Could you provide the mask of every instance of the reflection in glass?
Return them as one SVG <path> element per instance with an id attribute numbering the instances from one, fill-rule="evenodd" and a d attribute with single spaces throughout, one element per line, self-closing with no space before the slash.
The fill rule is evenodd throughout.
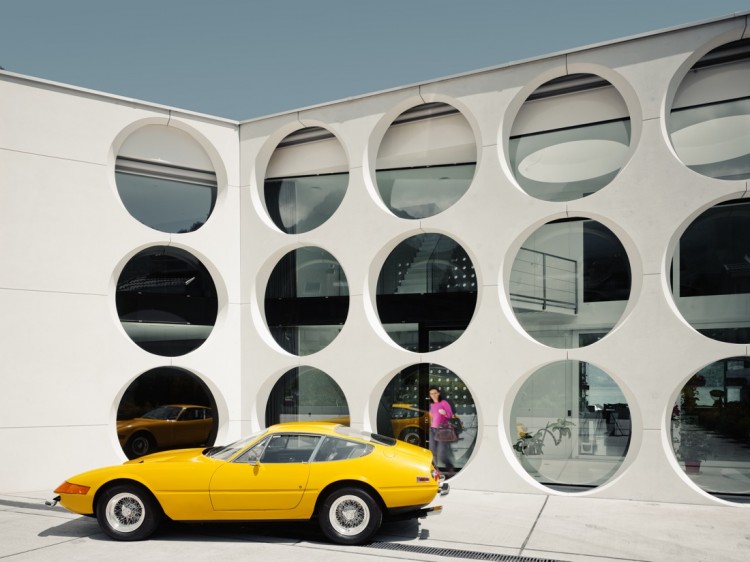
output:
<path id="1" fill-rule="evenodd" d="M 286 351 L 302 356 L 317 352 L 331 343 L 340 332 L 347 317 L 349 304 L 347 279 L 338 261 L 328 252 L 316 247 L 304 247 L 288 253 L 281 259 L 272 272 L 266 289 L 265 308 L 267 325 L 276 342 Z"/>
<path id="2" fill-rule="evenodd" d="M 630 119 L 623 119 L 614 121 L 512 137 L 509 144 L 510 160 L 514 175 L 519 184 L 529 195 L 546 201 L 569 201 L 594 193 L 611 182 L 626 161 L 630 143 Z"/>
<path id="3" fill-rule="evenodd" d="M 294 234 L 307 232 L 319 226 L 329 219 L 339 206 L 345 194 L 349 179 L 349 173 L 339 173 L 308 176 L 273 178 L 266 178 L 264 186 L 265 201 L 268 211 L 275 225 L 285 233 Z"/>
<path id="4" fill-rule="evenodd" d="M 118 280 L 116 294 L 116 306 L 122 326 L 134 342 L 143 349 L 154 354 L 171 357 L 185 354 L 199 347 L 209 336 L 216 320 L 218 303 L 215 286 L 209 272 L 199 260 L 185 251 L 178 248 L 158 246 L 140 252 L 126 264 Z"/>
<path id="5" fill-rule="evenodd" d="M 449 208 L 468 190 L 474 175 L 476 165 L 473 163 L 445 166 L 417 167 L 405 169 L 376 170 L 377 185 L 381 196 L 388 207 L 396 216 L 409 219 L 417 219 L 433 216 Z"/>
<path id="6" fill-rule="evenodd" d="M 151 370 L 138 377 L 126 390 L 119 404 L 117 414 L 117 433 L 120 444 L 127 457 L 131 459 L 161 450 L 212 445 L 215 439 L 218 425 L 214 400 L 205 384 L 197 376 L 176 368 L 164 367 Z"/>
<path id="7" fill-rule="evenodd" d="M 509 429 L 511 443 L 522 466 L 534 478 L 543 485 L 570 491 L 574 488 L 587 488 L 596 487 L 608 481 L 620 467 L 628 450 L 631 434 L 631 423 L 629 407 L 620 388 L 606 373 L 589 363 L 574 361 L 561 361 L 539 369 L 523 384 L 512 406 Z"/>
<path id="8" fill-rule="evenodd" d="M 682 236 L 673 261 L 672 274 L 673 295 L 678 308 L 686 320 L 696 329 L 711 338 L 730 343 L 750 343 L 750 323 L 749 319 L 750 302 L 750 202 L 742 200 L 734 200 L 716 206 L 706 211 L 693 221 Z"/>
<path id="9" fill-rule="evenodd" d="M 597 221 L 577 218 L 550 222 L 540 228 L 526 240 L 516 256 L 511 270 L 509 295 L 517 319 L 526 332 L 539 342 L 557 348 L 572 348 L 586 345 L 579 335 L 592 331 L 610 331 L 622 316 L 630 294 L 631 274 L 628 257 L 622 244 L 613 232 Z"/>
<path id="10" fill-rule="evenodd" d="M 741 99 L 678 109 L 672 111 L 669 122 L 671 139 L 676 153 L 682 162 L 691 169 L 703 175 L 719 179 L 732 180 L 740 180 L 750 178 L 750 97 Z"/>
<path id="11" fill-rule="evenodd" d="M 734 357 L 712 363 L 691 377 L 681 391 L 674 406 L 671 418 L 671 436 L 675 455 L 687 474 L 694 483 L 706 492 L 732 500 L 746 502 L 750 494 L 750 357 Z"/>
<path id="12" fill-rule="evenodd" d="M 436 386 L 444 399 L 448 401 L 454 414 L 454 424 L 458 429 L 459 441 L 450 444 L 446 449 L 445 463 L 438 468 L 448 476 L 452 476 L 464 467 L 473 452 L 476 440 L 478 423 L 475 404 L 472 396 L 465 384 L 457 374 L 441 365 L 422 363 L 410 367 L 400 372 L 390 381 L 383 394 L 378 405 L 377 424 L 377 433 L 393 437 L 417 445 L 429 448 L 430 422 L 430 401 L 428 389 Z"/>
<path id="13" fill-rule="evenodd" d="M 329 375 L 318 369 L 307 366 L 302 366 L 290 370 L 283 375 L 274 386 L 267 401 L 265 422 L 267 427 L 279 423 L 299 421 L 327 421 L 349 425 L 349 411 L 347 402 L 340 387 Z"/>
<path id="14" fill-rule="evenodd" d="M 477 294 L 476 277 L 473 264 L 463 248 L 453 240 L 441 234 L 429 233 L 411 237 L 397 246 L 387 258 L 381 270 L 377 285 L 377 304 L 380 320 L 390 337 L 403 348 L 415 352 L 425 352 L 437 350 L 455 341 L 465 330 L 473 315 Z"/>
<path id="15" fill-rule="evenodd" d="M 188 169 L 164 164 L 154 164 L 121 157 L 117 161 L 115 176 L 118 192 L 123 203 L 131 215 L 143 224 L 161 232 L 176 233 L 184 233 L 196 230 L 204 224 L 210 215 L 215 205 L 217 190 L 216 176 L 213 172 Z"/>
<path id="16" fill-rule="evenodd" d="M 398 217 L 409 219 L 419 219 L 433 216 L 442 212 L 457 202 L 468 189 L 473 179 L 476 166 L 476 140 L 467 119 L 455 108 L 442 102 L 432 102 L 410 108 L 397 117 L 391 124 L 380 145 L 376 165 L 376 181 L 380 196 L 387 207 Z"/>

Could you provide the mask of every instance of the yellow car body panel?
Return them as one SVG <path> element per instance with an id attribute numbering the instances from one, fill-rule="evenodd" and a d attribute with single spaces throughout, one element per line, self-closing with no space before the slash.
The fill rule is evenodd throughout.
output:
<path id="1" fill-rule="evenodd" d="M 134 482 L 150 491 L 168 518 L 178 521 L 309 519 L 313 515 L 321 493 L 330 486 L 351 485 L 372 489 L 387 510 L 402 508 L 418 509 L 432 502 L 439 492 L 440 485 L 433 471 L 432 454 L 427 450 L 398 441 L 390 446 L 356 438 L 356 432 L 337 433 L 338 425 L 296 422 L 273 426 L 225 460 L 204 455 L 201 449 L 176 450 L 153 454 L 118 465 L 90 471 L 69 478 L 66 483 L 90 489 L 85 493 L 65 493 L 63 484 L 58 490 L 61 504 L 70 511 L 91 516 L 96 510 L 97 494 L 112 483 Z M 269 436 L 278 435 L 330 436 L 373 449 L 368 454 L 357 458 L 316 462 L 264 463 L 235 462 L 244 453 Z"/>

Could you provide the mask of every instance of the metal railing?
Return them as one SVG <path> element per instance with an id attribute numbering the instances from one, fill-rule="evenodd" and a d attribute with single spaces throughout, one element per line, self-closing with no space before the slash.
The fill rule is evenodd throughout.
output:
<path id="1" fill-rule="evenodd" d="M 576 260 L 525 248 L 521 248 L 513 265 L 510 282 L 510 291 L 511 303 L 533 305 L 535 309 L 547 310 L 551 308 L 570 310 L 578 313 L 578 265 Z"/>

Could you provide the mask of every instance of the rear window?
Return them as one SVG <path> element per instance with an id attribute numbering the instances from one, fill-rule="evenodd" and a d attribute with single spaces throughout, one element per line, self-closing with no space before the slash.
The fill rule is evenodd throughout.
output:
<path id="1" fill-rule="evenodd" d="M 335 429 L 336 433 L 346 437 L 355 438 L 387 446 L 395 446 L 396 442 L 395 438 L 385 436 L 369 432 L 359 430 L 346 426 L 339 425 Z"/>

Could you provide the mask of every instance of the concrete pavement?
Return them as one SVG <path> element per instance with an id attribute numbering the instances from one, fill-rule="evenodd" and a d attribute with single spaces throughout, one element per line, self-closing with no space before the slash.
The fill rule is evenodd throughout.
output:
<path id="1" fill-rule="evenodd" d="M 166 524 L 151 540 L 126 544 L 113 541 L 100 532 L 96 520 L 69 513 L 60 507 L 48 508 L 42 502 L 52 496 L 52 492 L 0 493 L 0 559 L 14 561 L 75 561 L 136 559 L 140 562 L 171 560 L 225 560 L 268 559 L 277 562 L 293 561 L 412 560 L 427 561 L 476 560 L 634 561 L 679 562 L 750 561 L 750 505 L 724 506 L 702 506 L 586 498 L 455 490 L 437 502 L 445 506 L 443 514 L 418 521 L 385 523 L 370 546 L 348 547 L 327 543 L 314 524 Z"/>

